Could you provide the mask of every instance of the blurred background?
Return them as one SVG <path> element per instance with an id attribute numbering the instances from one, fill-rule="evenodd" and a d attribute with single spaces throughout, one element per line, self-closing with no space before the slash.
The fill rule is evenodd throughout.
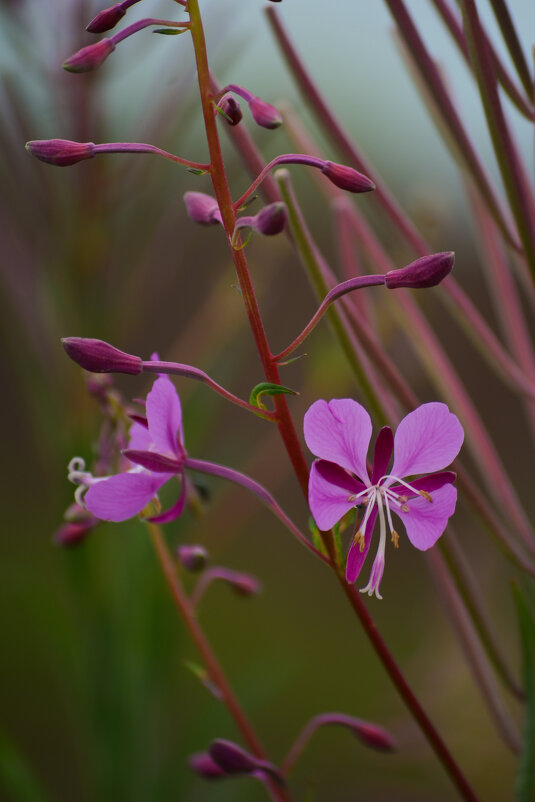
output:
<path id="1" fill-rule="evenodd" d="M 240 740 L 226 711 L 184 665 L 197 657 L 171 602 L 142 523 L 102 524 L 79 546 L 63 550 L 52 542 L 73 493 L 65 467 L 74 454 L 90 460 L 102 422 L 97 402 L 87 394 L 83 373 L 62 353 L 60 336 L 101 337 L 129 352 L 197 365 L 243 398 L 263 379 L 221 229 L 197 227 L 186 218 L 182 197 L 186 190 L 209 191 L 209 181 L 153 157 L 105 156 L 62 170 L 32 160 L 22 147 L 28 139 L 149 142 L 193 160 L 206 160 L 191 45 L 187 37 L 153 37 L 147 30 L 124 42 L 99 71 L 80 76 L 63 72 L 60 62 L 92 39 L 83 28 L 103 4 L 86 0 L 2 0 L 0 7 L 0 255 L 4 449 L 0 592 L 2 631 L 0 670 L 0 798 L 8 800 L 253 801 L 266 799 L 266 790 L 250 779 L 208 784 L 189 771 L 186 758 L 218 736 Z M 332 579 L 255 500 L 241 490 L 207 478 L 208 502 L 201 517 L 190 512 L 165 528 L 169 544 L 202 542 L 216 563 L 255 574 L 265 587 L 261 596 L 245 600 L 216 584 L 201 604 L 200 617 L 229 676 L 275 763 L 280 760 L 307 719 L 318 713 L 336 709 L 389 727 L 401 744 L 399 753 L 386 756 L 367 751 L 345 731 L 327 730 L 318 734 L 294 771 L 295 799 L 378 802 L 453 799 L 453 789 L 386 677 Z M 314 76 L 331 105 L 436 251 L 455 250 L 457 278 L 491 322 L 494 318 L 458 172 L 410 80 L 392 36 L 392 22 L 382 2 L 286 0 L 278 8 Z M 498 802 L 510 798 L 516 762 L 496 735 L 451 629 L 423 556 L 404 543 L 390 554 L 382 588 L 385 601 L 370 600 L 369 608 L 411 683 L 483 800 Z M 308 514 L 276 431 L 192 382 L 179 379 L 189 454 L 244 470 L 266 485 L 303 529 Z M 221 83 L 240 83 L 269 102 L 290 102 L 328 159 L 340 160 L 310 117 L 277 50 L 259 0 L 203 2 L 212 66 Z M 519 404 L 488 369 L 430 292 L 421 302 L 477 405 L 529 512 L 533 512 L 531 447 Z M 285 236 L 251 240 L 247 251 L 273 350 L 281 350 L 308 320 L 316 305 L 302 268 Z M 357 396 L 352 375 L 325 323 L 307 342 L 308 357 L 284 369 L 281 380 L 301 394 L 290 402 L 297 423 L 317 397 Z M 465 67 L 428 2 L 409 3 L 433 53 L 444 68 L 482 159 L 499 183 L 477 92 Z M 516 652 L 517 640 L 507 581 L 515 571 L 461 510 L 454 521 L 506 648 Z M 378 291 L 368 297 L 388 352 L 425 401 L 437 398 Z M 291 168 L 297 194 L 320 248 L 336 270 L 338 251 L 328 206 L 305 168 Z M 295 149 L 284 130 L 254 130 L 246 112 L 244 120 L 266 158 Z M 514 0 L 509 4 L 527 49 L 532 44 L 535 21 L 531 0 Z M 222 127 L 234 195 L 241 194 L 250 181 Z M 130 11 L 127 19 L 172 15 L 174 5 L 147 0 Z M 511 119 L 527 162 L 533 170 L 530 126 L 511 108 Z M 144 396 L 150 385 L 141 377 L 121 377 L 116 384 L 126 399 Z M 382 241 L 401 267 L 406 256 L 385 230 Z M 496 29 L 486 1 L 478 4 L 492 34 Z M 354 201 L 366 212 L 368 198 Z"/>

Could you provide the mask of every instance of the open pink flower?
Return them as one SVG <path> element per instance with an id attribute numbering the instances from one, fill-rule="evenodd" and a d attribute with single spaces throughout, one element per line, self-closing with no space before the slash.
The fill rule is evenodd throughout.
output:
<path id="1" fill-rule="evenodd" d="M 418 549 L 425 550 L 433 546 L 445 529 L 448 520 L 455 510 L 457 491 L 452 485 L 456 474 L 444 470 L 458 454 L 464 438 L 462 426 L 445 404 L 435 402 L 422 405 L 402 419 L 394 436 L 389 426 L 381 429 L 376 441 L 372 469 L 368 470 L 366 460 L 372 432 L 371 418 L 362 406 L 352 399 L 335 399 L 328 402 L 320 400 L 311 405 L 304 418 L 304 432 L 307 445 L 319 459 L 312 466 L 309 484 L 309 502 L 313 517 L 321 530 L 328 530 L 352 508 L 364 506 L 364 512 L 349 551 L 346 567 L 346 578 L 351 584 L 357 579 L 369 549 L 376 517 L 380 522 L 380 538 L 368 585 L 361 590 L 382 599 L 379 590 L 384 568 L 387 526 L 393 543 L 397 548 L 399 536 L 393 525 L 392 513 L 396 514 L 404 524 L 409 541 Z M 417 474 L 427 474 L 409 482 L 405 480 Z M 393 467 L 387 469 L 394 451 Z"/>
<path id="2" fill-rule="evenodd" d="M 161 375 L 155 382 L 146 399 L 146 423 L 134 422 L 130 429 L 129 447 L 123 453 L 133 467 L 125 472 L 106 477 L 94 477 L 85 471 L 80 457 L 72 460 L 69 467 L 69 478 L 78 485 L 77 500 L 99 519 L 117 522 L 133 517 L 142 511 L 157 494 L 161 487 L 175 475 L 182 476 L 182 486 L 178 500 L 169 510 L 150 519 L 162 523 L 173 520 L 182 513 L 185 502 L 184 466 L 186 455 L 183 443 L 182 417 L 180 401 L 173 384 L 167 376 Z"/>

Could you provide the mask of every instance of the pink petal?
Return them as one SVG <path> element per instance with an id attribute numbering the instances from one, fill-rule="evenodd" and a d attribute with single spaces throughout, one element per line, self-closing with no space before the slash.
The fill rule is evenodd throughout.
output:
<path id="1" fill-rule="evenodd" d="M 168 523 L 173 521 L 181 515 L 185 507 L 187 494 L 186 493 L 186 483 L 184 474 L 182 474 L 180 494 L 176 502 L 168 509 L 158 515 L 150 517 L 148 520 L 154 523 Z"/>
<path id="2" fill-rule="evenodd" d="M 129 433 L 129 448 L 133 450 L 145 451 L 149 449 L 152 443 L 151 435 L 146 427 L 139 423 L 133 423 L 130 428 Z"/>
<path id="3" fill-rule="evenodd" d="M 366 526 L 366 530 L 364 534 L 365 540 L 365 547 L 361 553 L 359 544 L 352 542 L 348 555 L 346 565 L 346 581 L 351 584 L 355 582 L 358 577 L 366 559 L 370 546 L 374 527 L 377 516 L 377 506 L 375 505 L 371 513 Z"/>
<path id="4" fill-rule="evenodd" d="M 401 422 L 395 434 L 394 443 L 394 464 L 391 470 L 391 474 L 400 478 L 422 473 L 430 473 L 441 470 L 449 465 L 458 454 L 464 439 L 463 429 L 457 417 L 451 413 L 444 403 L 433 402 L 422 405 L 405 417 Z"/>
<path id="5" fill-rule="evenodd" d="M 443 471 L 437 473 L 411 480 L 410 485 L 417 490 L 423 490 L 432 494 L 446 484 L 452 484 L 456 478 L 456 473 L 452 471 Z M 413 498 L 418 494 L 410 492 L 405 486 L 393 484 L 390 488 L 399 494 L 409 498 Z"/>
<path id="6" fill-rule="evenodd" d="M 164 453 L 169 453 L 179 456 L 181 452 L 177 439 L 183 444 L 182 417 L 180 401 L 174 385 L 167 376 L 162 375 L 154 381 L 152 389 L 147 396 L 146 409 L 151 440 L 157 451 Z"/>
<path id="7" fill-rule="evenodd" d="M 130 518 L 142 511 L 153 498 L 162 485 L 170 479 L 173 474 L 155 474 L 145 471 L 135 471 L 122 473 L 99 480 L 91 485 L 84 498 L 86 507 L 99 519 L 117 522 Z"/>
<path id="8" fill-rule="evenodd" d="M 348 501 L 348 495 L 356 494 L 365 489 L 361 483 L 354 479 L 338 466 L 332 463 L 322 460 L 317 460 L 312 466 L 309 481 L 309 505 L 314 519 L 320 530 L 327 531 L 355 505 L 356 501 Z"/>
<path id="9" fill-rule="evenodd" d="M 366 458 L 372 431 L 372 423 L 369 415 L 363 407 L 352 399 L 334 399 L 327 403 L 325 400 L 318 400 L 308 409 L 304 419 L 304 433 L 306 442 L 309 448 L 316 456 L 337 464 L 357 475 L 366 485 L 370 484 L 366 463 Z"/>
<path id="10" fill-rule="evenodd" d="M 457 491 L 450 483 L 432 493 L 433 501 L 429 502 L 424 497 L 416 497 L 408 501 L 409 512 L 404 512 L 392 506 L 392 510 L 403 522 L 409 539 L 413 546 L 422 551 L 432 547 L 445 530 L 448 520 L 455 510 L 457 495 Z"/>
<path id="11" fill-rule="evenodd" d="M 394 443 L 392 429 L 386 425 L 380 430 L 375 443 L 373 464 L 371 481 L 375 485 L 382 476 L 386 475 L 388 466 L 392 455 Z"/>

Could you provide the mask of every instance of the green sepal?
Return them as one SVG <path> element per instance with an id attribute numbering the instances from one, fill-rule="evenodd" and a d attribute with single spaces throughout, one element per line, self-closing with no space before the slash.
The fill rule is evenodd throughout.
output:
<path id="1" fill-rule="evenodd" d="M 531 802 L 535 797 L 535 620 L 518 585 L 513 581 L 512 589 L 518 620 L 523 657 L 523 668 L 525 697 L 524 742 L 517 769 L 515 788 L 515 802 Z"/>
<path id="2" fill-rule="evenodd" d="M 251 392 L 249 399 L 250 404 L 264 410 L 267 410 L 266 406 L 262 403 L 261 398 L 264 395 L 274 396 L 281 394 L 286 394 L 299 395 L 298 391 L 277 384 L 266 382 L 262 382 L 255 386 Z"/>
<path id="3" fill-rule="evenodd" d="M 184 33 L 188 28 L 183 29 L 171 28 L 161 28 L 151 31 L 156 34 L 169 35 L 179 35 Z"/>
<path id="4" fill-rule="evenodd" d="M 309 529 L 311 533 L 313 545 L 315 546 L 317 550 L 321 552 L 324 556 L 329 557 L 328 553 L 325 547 L 320 531 L 315 523 L 314 519 L 310 515 L 308 522 Z"/>

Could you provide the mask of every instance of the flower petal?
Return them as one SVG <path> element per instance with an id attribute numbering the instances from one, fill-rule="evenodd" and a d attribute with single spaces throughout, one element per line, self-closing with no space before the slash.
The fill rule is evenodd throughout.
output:
<path id="1" fill-rule="evenodd" d="M 318 459 L 312 466 L 309 481 L 309 491 L 308 495 L 310 508 L 315 521 L 320 530 L 327 531 L 351 509 L 355 506 L 355 501 L 348 501 L 348 496 L 357 494 L 365 489 L 364 485 L 351 477 L 347 472 L 333 463 Z"/>
<path id="2" fill-rule="evenodd" d="M 187 496 L 186 491 L 186 481 L 184 473 L 182 473 L 180 494 L 176 502 L 168 509 L 158 515 L 150 517 L 148 520 L 156 524 L 168 523 L 173 521 L 181 515 L 184 510 Z"/>
<path id="3" fill-rule="evenodd" d="M 131 426 L 129 432 L 129 448 L 133 450 L 144 451 L 149 449 L 152 443 L 152 439 L 147 427 L 144 426 L 140 423 L 135 422 Z"/>
<path id="4" fill-rule="evenodd" d="M 181 456 L 181 449 L 178 443 L 183 444 L 182 417 L 180 400 L 173 384 L 167 376 L 163 375 L 155 380 L 152 388 L 147 397 L 146 410 L 151 440 L 157 451 L 173 454 L 177 456 Z"/>
<path id="5" fill-rule="evenodd" d="M 309 448 L 316 456 L 337 464 L 355 474 L 368 486 L 370 482 L 366 465 L 366 458 L 372 431 L 372 424 L 369 414 L 362 406 L 352 399 L 334 399 L 330 401 L 319 400 L 312 404 L 305 415 L 304 422 L 304 433 L 306 442 Z"/>
<path id="6" fill-rule="evenodd" d="M 404 512 L 392 506 L 392 510 L 403 522 L 409 539 L 413 546 L 421 550 L 426 550 L 432 547 L 445 530 L 448 520 L 455 510 L 457 495 L 457 490 L 450 484 L 445 484 L 443 487 L 433 492 L 433 501 L 429 502 L 424 497 L 415 497 L 408 502 L 409 512 Z"/>
<path id="7" fill-rule="evenodd" d="M 378 512 L 375 504 L 374 508 L 371 512 L 366 526 L 366 530 L 364 534 L 365 542 L 365 546 L 363 551 L 360 550 L 360 545 L 353 540 L 348 555 L 346 565 L 346 581 L 351 584 L 356 581 L 364 564 L 370 547 L 373 531 Z"/>
<path id="8" fill-rule="evenodd" d="M 392 455 L 394 440 L 391 427 L 385 426 L 380 431 L 377 437 L 374 450 L 374 456 L 371 481 L 375 484 L 387 473 L 387 469 Z"/>
<path id="9" fill-rule="evenodd" d="M 99 519 L 117 522 L 133 517 L 144 509 L 164 483 L 170 479 L 173 474 L 156 474 L 145 471 L 131 471 L 96 480 L 89 488 L 84 498 L 85 506 Z"/>
<path id="10" fill-rule="evenodd" d="M 457 417 L 451 413 L 444 403 L 432 402 L 420 406 L 404 418 L 397 429 L 394 440 L 394 464 L 391 470 L 392 476 L 404 477 L 422 473 L 430 473 L 441 470 L 449 465 L 457 455 L 461 447 L 464 437 L 463 429 Z"/>
<path id="11" fill-rule="evenodd" d="M 452 484 L 456 478 L 456 473 L 452 471 L 443 471 L 437 473 L 411 480 L 410 485 L 417 490 L 421 490 L 434 494 L 434 492 L 442 487 L 446 484 Z M 408 498 L 414 498 L 417 494 L 412 492 L 402 485 L 393 484 L 390 489 Z"/>

